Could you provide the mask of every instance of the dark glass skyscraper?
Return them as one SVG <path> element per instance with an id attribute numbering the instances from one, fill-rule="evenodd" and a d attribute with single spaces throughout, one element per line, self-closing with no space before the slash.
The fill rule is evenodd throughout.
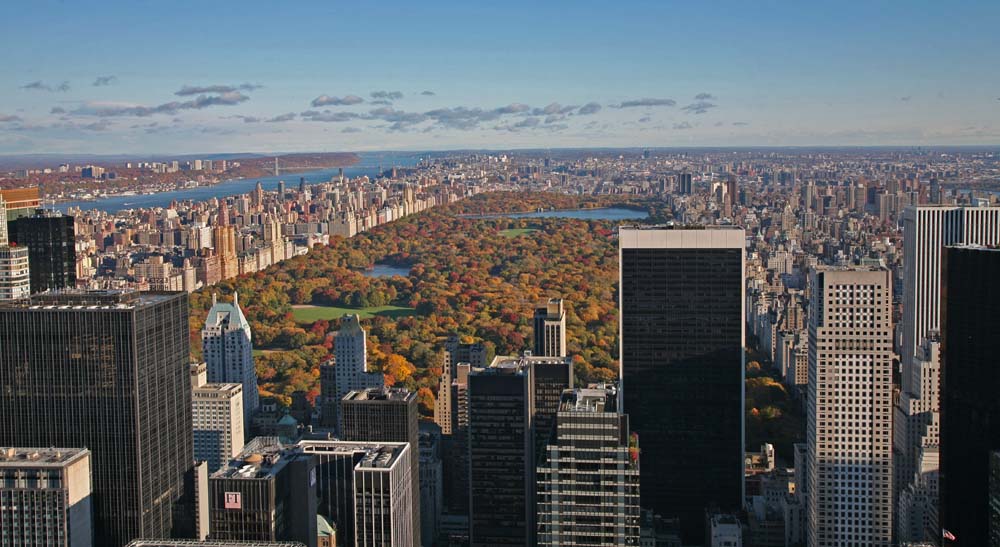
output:
<path id="1" fill-rule="evenodd" d="M 702 541 L 705 507 L 714 506 L 724 511 L 736 511 L 742 506 L 744 433 L 743 394 L 744 298 L 744 230 L 735 228 L 624 228 L 620 229 L 620 294 L 621 372 L 624 407 L 641 442 L 644 464 L 641 485 L 641 505 L 665 517 L 680 517 L 684 542 Z"/>
<path id="2" fill-rule="evenodd" d="M 188 302 L 186 293 L 144 293 L 109 291 L 73 292 L 36 294 L 28 301 L 0 305 L 0 445 L 86 447 L 92 451 L 93 508 L 95 545 L 119 547 L 138 537 L 167 538 L 192 526 L 181 519 L 185 474 L 194 466 L 189 368 Z"/>
<path id="3" fill-rule="evenodd" d="M 940 479 L 940 526 L 957 537 L 947 545 L 956 547 L 990 545 L 990 453 L 1000 447 L 1000 370 L 997 366 L 996 337 L 1000 330 L 1000 250 L 980 247 L 947 247 L 944 252 L 942 283 L 942 343 Z"/>
<path id="4" fill-rule="evenodd" d="M 38 210 L 35 215 L 22 217 L 8 223 L 9 241 L 28 248 L 30 271 L 30 286 L 33 293 L 43 292 L 50 289 L 73 288 L 76 283 L 75 227 L 73 217 L 48 211 Z"/>

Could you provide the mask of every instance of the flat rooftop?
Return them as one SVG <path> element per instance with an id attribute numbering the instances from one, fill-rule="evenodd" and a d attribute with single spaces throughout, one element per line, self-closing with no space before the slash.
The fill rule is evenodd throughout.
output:
<path id="1" fill-rule="evenodd" d="M 62 467 L 90 455 L 90 450 L 83 448 L 60 448 L 0 447 L 0 468 L 19 467 Z"/>
<path id="2" fill-rule="evenodd" d="M 283 469 L 285 465 L 302 451 L 295 445 L 283 445 L 277 437 L 256 437 L 244 447 L 243 451 L 224 466 L 211 475 L 211 478 L 260 479 L 276 475 Z"/>
<path id="3" fill-rule="evenodd" d="M 0 303 L 0 307 L 36 310 L 116 310 L 135 309 L 168 301 L 177 298 L 182 298 L 187 294 L 182 291 L 174 292 L 141 292 L 133 290 L 97 290 L 64 289 L 60 290 L 52 290 L 32 295 L 30 299 Z"/>
<path id="4" fill-rule="evenodd" d="M 593 386 L 586 388 L 567 389 L 561 394 L 559 412 L 614 412 L 617 406 L 617 389 L 613 386 Z"/>
<path id="5" fill-rule="evenodd" d="M 488 368 L 519 368 L 528 367 L 532 364 L 561 364 L 572 363 L 571 357 L 558 357 L 521 355 L 519 356 L 495 356 L 493 360 Z"/>
<path id="6" fill-rule="evenodd" d="M 368 469 L 390 468 L 409 447 L 407 442 L 365 442 L 343 441 L 309 440 L 301 440 L 297 445 L 304 453 L 311 454 L 343 455 L 345 456 L 363 454 L 360 461 L 356 464 L 355 469 L 363 468 Z"/>
<path id="7" fill-rule="evenodd" d="M 351 391 L 343 397 L 343 401 L 408 401 L 415 398 L 416 394 L 404 388 L 386 387 L 375 387 L 362 390 Z"/>

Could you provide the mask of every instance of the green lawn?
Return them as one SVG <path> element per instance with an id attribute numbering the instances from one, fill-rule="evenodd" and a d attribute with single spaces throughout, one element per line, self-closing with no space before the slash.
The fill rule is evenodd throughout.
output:
<path id="1" fill-rule="evenodd" d="M 295 320 L 300 323 L 311 323 L 320 319 L 329 320 L 335 320 L 347 314 L 357 314 L 363 319 L 373 317 L 377 315 L 395 318 L 414 315 L 415 308 L 390 305 L 364 308 L 349 308 L 330 306 L 295 305 L 292 311 Z"/>
<path id="2" fill-rule="evenodd" d="M 499 232 L 501 236 L 508 238 L 512 238 L 538 231 L 538 229 L 534 228 L 517 228 L 515 229 L 506 229 Z"/>
<path id="3" fill-rule="evenodd" d="M 252 352 L 254 357 L 266 355 L 270 353 L 273 353 L 277 351 L 281 351 L 282 350 L 266 349 L 253 349 Z"/>

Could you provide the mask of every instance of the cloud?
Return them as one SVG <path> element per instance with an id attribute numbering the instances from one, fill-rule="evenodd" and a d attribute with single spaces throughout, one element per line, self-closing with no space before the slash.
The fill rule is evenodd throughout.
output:
<path id="1" fill-rule="evenodd" d="M 62 107 L 60 107 L 56 106 L 58 107 L 54 107 L 50 110 L 50 114 L 65 114 L 66 110 Z"/>
<path id="2" fill-rule="evenodd" d="M 322 111 L 310 110 L 301 113 L 300 115 L 305 121 L 322 122 L 343 122 L 358 119 L 361 115 L 351 112 L 334 112 L 327 110 Z"/>
<path id="3" fill-rule="evenodd" d="M 694 126 L 688 122 L 686 120 L 685 122 L 673 124 L 673 129 L 678 130 L 683 130 L 692 129 Z"/>
<path id="4" fill-rule="evenodd" d="M 703 93 L 705 92 L 697 94 L 694 98 L 696 101 L 700 101 L 715 100 L 718 98 L 709 93 Z"/>
<path id="5" fill-rule="evenodd" d="M 72 114 L 105 117 L 132 116 L 143 117 L 158 114 L 174 114 L 182 110 L 201 109 L 213 106 L 229 106 L 239 104 L 246 101 L 250 97 L 238 92 L 227 92 L 219 95 L 202 95 L 192 100 L 180 102 L 174 101 L 153 106 L 148 106 L 125 103 L 101 102 L 88 102 L 71 112 Z"/>
<path id="6" fill-rule="evenodd" d="M 536 129 L 541 123 L 541 119 L 537 117 L 528 117 L 513 124 L 497 126 L 493 129 L 515 132 L 528 129 Z"/>
<path id="7" fill-rule="evenodd" d="M 374 91 L 369 94 L 373 99 L 380 100 L 384 100 L 391 101 L 398 100 L 403 98 L 403 93 L 399 91 Z"/>
<path id="8" fill-rule="evenodd" d="M 266 120 L 267 123 L 277 123 L 290 121 L 296 118 L 296 114 L 292 112 L 284 114 L 278 115 Z"/>
<path id="9" fill-rule="evenodd" d="M 433 91 L 427 90 L 420 92 L 420 95 L 427 96 L 433 96 L 437 94 Z"/>
<path id="10" fill-rule="evenodd" d="M 40 81 L 35 81 L 21 86 L 22 89 L 39 91 L 56 92 L 69 92 L 70 86 L 68 81 L 64 81 L 56 85 L 50 85 Z"/>
<path id="11" fill-rule="evenodd" d="M 111 85 L 117 81 L 117 77 L 114 75 L 106 75 L 104 76 L 98 76 L 91 85 L 97 87 L 98 87 Z"/>
<path id="12" fill-rule="evenodd" d="M 751 125 L 747 122 L 733 122 L 732 125 L 734 125 L 732 126 L 743 127 Z"/>
<path id="13" fill-rule="evenodd" d="M 692 103 L 683 107 L 682 110 L 692 114 L 703 114 L 707 112 L 711 109 L 717 107 L 717 105 L 706 101 L 697 101 L 699 102 Z"/>
<path id="14" fill-rule="evenodd" d="M 497 119 L 502 115 L 501 110 L 507 114 L 528 110 L 526 105 L 510 105 L 489 111 L 478 108 L 460 107 L 437 109 L 426 112 L 425 116 L 443 127 L 452 129 L 469 130 L 478 127 L 480 123 Z M 526 107 L 522 110 L 520 106 Z"/>
<path id="15" fill-rule="evenodd" d="M 598 112 L 602 109 L 601 105 L 595 102 L 590 102 L 580 107 L 576 115 L 589 115 L 594 114 Z"/>
<path id="16" fill-rule="evenodd" d="M 671 99 L 653 98 L 641 98 L 643 99 L 638 99 L 623 101 L 617 105 L 611 105 L 617 108 L 646 107 L 661 106 L 674 106 L 677 104 L 675 100 Z"/>
<path id="17" fill-rule="evenodd" d="M 340 131 L 342 132 L 340 133 L 344 133 L 348 134 L 353 133 L 359 133 L 363 131 L 359 128 L 355 127 L 346 127 Z"/>
<path id="18" fill-rule="evenodd" d="M 498 115 L 514 114 L 526 112 L 532 109 L 528 105 L 520 103 L 513 103 L 495 109 L 492 111 Z"/>
<path id="19" fill-rule="evenodd" d="M 346 106 L 358 104 L 364 102 L 364 99 L 355 95 L 347 95 L 343 97 L 328 96 L 324 94 L 316 98 L 311 102 L 311 106 L 315 107 L 330 106 Z"/>
<path id="20" fill-rule="evenodd" d="M 261 85 L 246 83 L 238 85 L 218 85 L 196 86 L 185 85 L 174 94 L 178 96 L 189 96 L 203 94 L 212 94 L 217 93 L 222 94 L 240 91 L 253 91 L 262 87 Z"/>
<path id="21" fill-rule="evenodd" d="M 564 116 L 579 108 L 575 105 L 569 106 L 563 106 L 558 103 L 553 102 L 543 108 L 533 108 L 531 114 L 535 116 L 550 115 L 559 115 Z"/>
<path id="22" fill-rule="evenodd" d="M 258 123 L 262 121 L 261 118 L 254 116 L 238 115 L 237 115 L 227 117 L 229 118 L 236 119 L 241 119 L 245 123 Z"/>
<path id="23" fill-rule="evenodd" d="M 22 118 L 16 115 L 10 115 L 0 114 L 0 123 L 21 122 Z"/>
<path id="24" fill-rule="evenodd" d="M 904 96 L 899 99 L 902 102 L 907 102 L 911 101 L 912 97 L 910 96 Z"/>
<path id="25" fill-rule="evenodd" d="M 651 116 L 643 116 L 645 117 L 641 117 L 638 121 L 640 123 L 647 123 L 652 120 Z"/>

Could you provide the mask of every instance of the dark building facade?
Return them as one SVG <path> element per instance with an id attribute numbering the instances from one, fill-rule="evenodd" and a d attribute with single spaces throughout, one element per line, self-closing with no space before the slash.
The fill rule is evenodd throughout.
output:
<path id="1" fill-rule="evenodd" d="M 533 412 L 529 369 L 514 364 L 507 366 L 493 366 L 470 374 L 468 378 L 470 499 L 470 542 L 472 546 L 522 545 L 534 545 L 534 438 L 531 420 Z"/>
<path id="2" fill-rule="evenodd" d="M 0 306 L 0 446 L 73 446 L 91 449 L 95 545 L 118 547 L 140 537 L 172 537 L 194 527 L 184 519 L 194 516 L 178 508 L 184 504 L 185 477 L 193 467 L 193 447 L 189 369 L 188 301 L 186 293 L 145 293 L 110 291 L 74 291 L 35 295 L 27 302 Z"/>
<path id="3" fill-rule="evenodd" d="M 641 487 L 641 505 L 666 518 L 679 518 L 684 542 L 702 541 L 706 506 L 729 512 L 740 510 L 743 498 L 744 394 L 744 231 L 732 228 L 620 228 L 620 340 L 623 410 L 628 416 L 643 445 L 644 466 Z"/>
<path id="4" fill-rule="evenodd" d="M 8 222 L 9 241 L 23 247 L 27 247 L 29 253 L 31 293 L 43 292 L 50 289 L 73 288 L 76 283 L 75 227 L 73 217 L 39 210 L 35 215 L 23 217 Z"/>
<path id="5" fill-rule="evenodd" d="M 387 442 L 407 442 L 409 446 L 411 489 L 411 498 L 413 506 L 413 529 L 418 539 L 420 536 L 419 444 L 419 417 L 416 394 L 402 388 L 372 388 L 362 391 L 352 391 L 341 400 L 342 424 L 342 437 L 344 441 Z"/>
<path id="6" fill-rule="evenodd" d="M 990 545 L 991 530 L 990 517 L 990 453 L 1000 448 L 1000 372 L 994 342 L 1000 330 L 1000 250 L 977 247 L 947 247 L 944 251 L 942 278 L 942 348 L 940 476 L 940 525 L 957 538 L 947 544 L 958 547 Z"/>

